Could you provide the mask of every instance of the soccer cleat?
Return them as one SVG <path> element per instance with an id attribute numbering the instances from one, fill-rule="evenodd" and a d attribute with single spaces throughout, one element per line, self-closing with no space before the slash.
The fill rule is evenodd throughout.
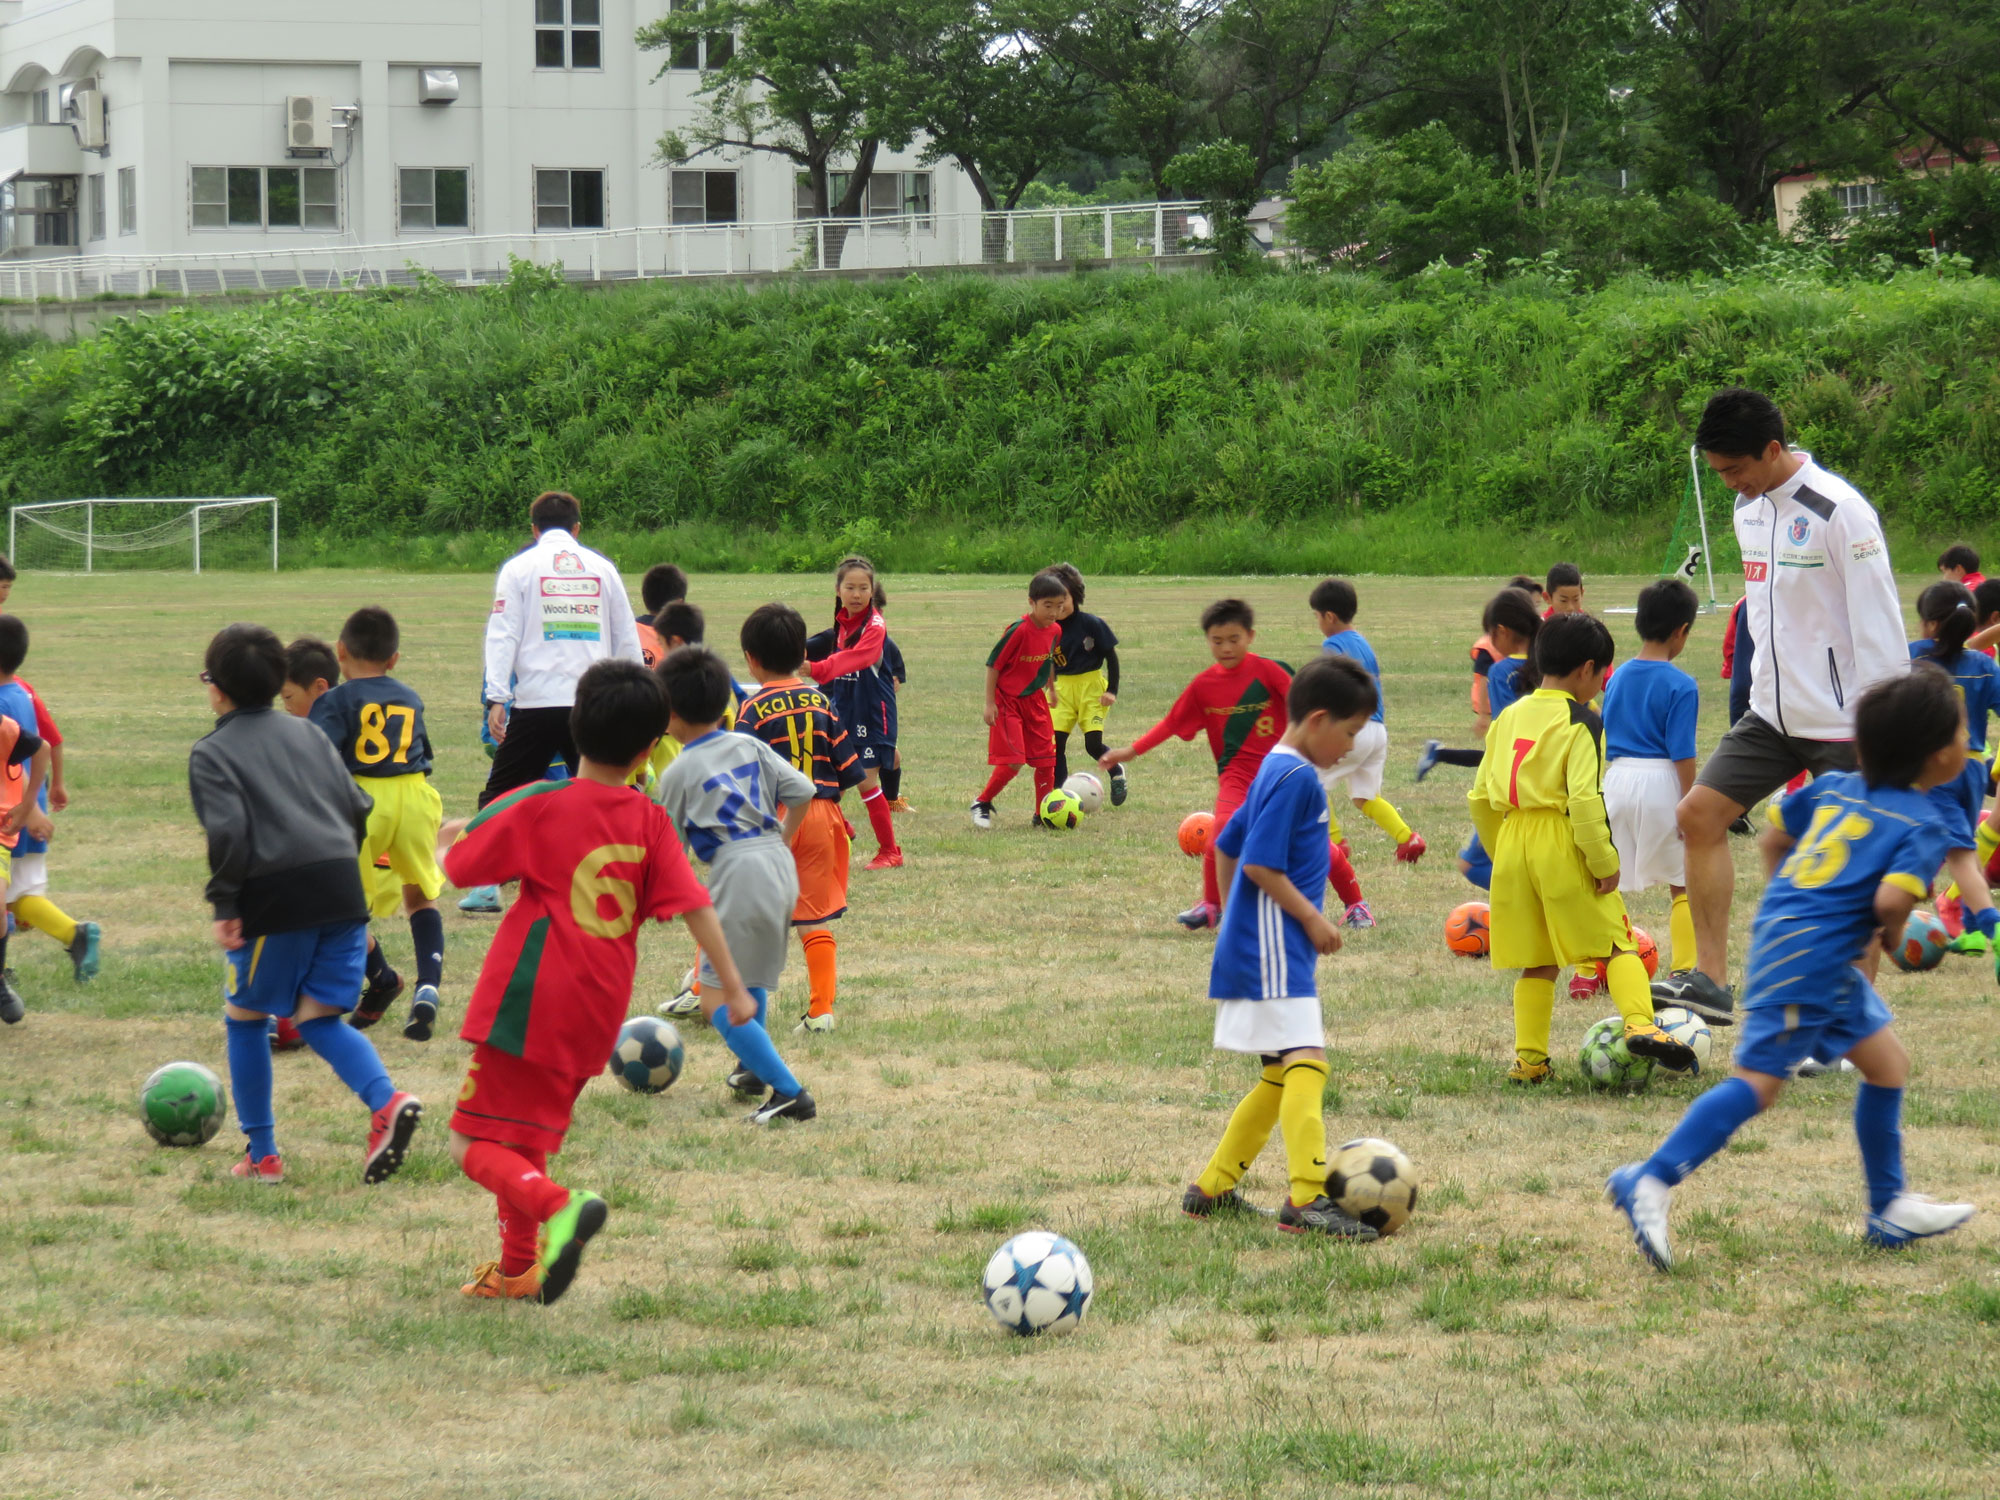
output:
<path id="1" fill-rule="evenodd" d="M 793 1030 L 794 1034 L 806 1033 L 810 1034 L 829 1033 L 835 1030 L 835 1019 L 832 1012 L 818 1015 L 808 1014 L 802 1016 Z"/>
<path id="2" fill-rule="evenodd" d="M 728 1088 L 740 1098 L 747 1100 L 761 1098 L 768 1090 L 769 1086 L 747 1069 L 739 1067 L 729 1073 L 726 1081 Z"/>
<path id="3" fill-rule="evenodd" d="M 915 814 L 916 810 L 904 797 L 898 796 L 890 802 L 889 807 L 892 814 L 905 815 Z"/>
<path id="4" fill-rule="evenodd" d="M 1372 1242 L 1380 1237 L 1376 1230 L 1345 1213 L 1328 1197 L 1322 1194 L 1305 1206 L 1292 1205 L 1288 1195 L 1277 1216 L 1280 1231 L 1296 1234 L 1316 1233 L 1335 1238 L 1360 1242 Z"/>
<path id="5" fill-rule="evenodd" d="M 541 1300 L 544 1274 L 539 1264 L 531 1266 L 527 1271 L 514 1276 L 502 1275 L 499 1261 L 490 1261 L 479 1266 L 473 1274 L 473 1280 L 461 1286 L 460 1291 L 465 1297 L 520 1300 Z"/>
<path id="6" fill-rule="evenodd" d="M 10 1025 L 20 1022 L 25 1014 L 25 1002 L 15 987 L 13 971 L 0 972 L 0 1022 Z"/>
<path id="7" fill-rule="evenodd" d="M 1129 790 L 1126 771 L 1122 764 L 1113 768 L 1110 774 L 1111 782 L 1109 790 L 1111 803 L 1114 807 L 1124 805 L 1129 795 Z"/>
<path id="8" fill-rule="evenodd" d="M 747 1123 L 761 1125 L 780 1119 L 804 1122 L 816 1117 L 816 1105 L 809 1092 L 801 1088 L 798 1094 L 787 1096 L 774 1095 L 747 1117 Z"/>
<path id="9" fill-rule="evenodd" d="M 1415 865 L 1427 850 L 1426 842 L 1420 835 L 1413 832 L 1408 840 L 1396 846 L 1395 857 L 1398 862 Z"/>
<path id="10" fill-rule="evenodd" d="M 684 989 L 679 994 L 657 1006 L 657 1014 L 674 1019 L 698 1018 L 701 1014 L 701 997 L 691 989 Z"/>
<path id="11" fill-rule="evenodd" d="M 1935 913 L 1949 936 L 1955 939 L 1965 931 L 1964 908 L 1961 900 L 1954 896 L 1940 896 L 1934 904 Z"/>
<path id="12" fill-rule="evenodd" d="M 1927 1195 L 1904 1192 L 1897 1195 L 1881 1212 L 1868 1214 L 1864 1236 L 1868 1243 L 1882 1249 L 1900 1249 L 1919 1239 L 1945 1234 L 1965 1224 L 1977 1210 L 1970 1204 L 1941 1204 Z"/>
<path id="13" fill-rule="evenodd" d="M 572 1190 L 567 1204 L 542 1226 L 538 1269 L 542 1272 L 541 1301 L 549 1305 L 560 1299 L 574 1280 L 585 1246 L 602 1228 L 608 1215 L 608 1208 L 604 1200 L 594 1193 Z"/>
<path id="14" fill-rule="evenodd" d="M 1377 924 L 1371 909 L 1365 899 L 1346 906 L 1342 924 L 1351 929 L 1361 930 L 1374 928 Z"/>
<path id="15" fill-rule="evenodd" d="M 1176 915 L 1175 920 L 1189 931 L 1200 931 L 1216 927 L 1218 920 L 1218 910 L 1204 900 L 1185 911 Z"/>
<path id="16" fill-rule="evenodd" d="M 1189 1184 L 1182 1195 L 1181 1210 L 1188 1217 L 1199 1219 L 1218 1214 L 1227 1215 L 1238 1215 L 1257 1212 L 1243 1197 L 1239 1189 L 1232 1187 L 1217 1195 L 1210 1196 L 1196 1184 Z"/>
<path id="17" fill-rule="evenodd" d="M 1507 1075 L 1511 1083 L 1522 1085 L 1538 1085 L 1552 1076 L 1554 1070 L 1550 1061 L 1545 1058 L 1538 1061 L 1517 1056 Z"/>
<path id="18" fill-rule="evenodd" d="M 407 1039 L 421 1042 L 430 1040 L 441 1000 L 436 986 L 419 985 L 415 992 L 403 1033 Z"/>
<path id="19" fill-rule="evenodd" d="M 386 969 L 381 980 L 372 982 L 365 987 L 354 1011 L 350 1014 L 349 1024 L 357 1030 L 366 1030 L 381 1020 L 405 986 L 399 973 Z"/>
<path id="20" fill-rule="evenodd" d="M 471 889 L 458 903 L 458 909 L 462 912 L 474 914 L 499 914 L 503 909 L 499 888 L 495 885 L 483 885 Z"/>
<path id="21" fill-rule="evenodd" d="M 281 1158 L 275 1153 L 257 1161 L 253 1161 L 246 1150 L 244 1156 L 231 1166 L 231 1175 L 239 1179 L 253 1180 L 264 1183 L 276 1183 L 284 1180 L 284 1171 Z"/>
<path id="22" fill-rule="evenodd" d="M 904 863 L 904 855 L 899 847 L 877 851 L 877 855 L 866 864 L 865 870 L 882 870 L 902 867 Z"/>
<path id="23" fill-rule="evenodd" d="M 1415 771 L 1414 781 L 1421 783 L 1439 763 L 1442 741 L 1432 738 L 1426 742 L 1420 754 Z"/>
<path id="24" fill-rule="evenodd" d="M 1631 1163 L 1614 1170 L 1607 1179 L 1606 1196 L 1628 1219 L 1636 1246 L 1649 1262 L 1661 1271 L 1671 1270 L 1672 1254 L 1667 1232 L 1667 1215 L 1672 1188 L 1659 1178 L 1645 1172 L 1645 1163 Z"/>
<path id="25" fill-rule="evenodd" d="M 1754 828 L 1747 810 L 1728 825 L 1728 833 L 1742 836 L 1748 836 L 1754 833 Z"/>
<path id="26" fill-rule="evenodd" d="M 975 800 L 970 806 L 969 813 L 972 824 L 975 828 L 983 831 L 992 829 L 994 821 L 994 805 L 989 802 Z"/>
<path id="27" fill-rule="evenodd" d="M 1574 1001 L 1587 1000 L 1602 992 L 1605 987 L 1605 975 L 1590 967 L 1579 967 L 1572 975 L 1568 988 L 1569 998 Z"/>
<path id="28" fill-rule="evenodd" d="M 1669 1036 L 1651 1020 L 1630 1018 L 1625 1021 L 1623 1040 L 1630 1054 L 1650 1059 L 1674 1071 L 1688 1072 L 1696 1069 L 1699 1061 L 1691 1047 Z"/>
<path id="29" fill-rule="evenodd" d="M 75 935 L 65 949 L 72 961 L 74 978 L 77 983 L 86 983 L 99 973 L 101 929 L 96 922 L 81 922 L 76 925 Z"/>
<path id="30" fill-rule="evenodd" d="M 1948 952 L 1957 954 L 1976 955 L 1985 955 L 1992 951 L 1992 945 L 1984 934 L 1976 931 L 1967 931 L 1952 941 L 1947 947 Z"/>
<path id="31" fill-rule="evenodd" d="M 303 1049 L 307 1044 L 293 1021 L 288 1018 L 279 1017 L 271 1031 L 270 1044 L 273 1053 L 283 1053 Z"/>
<path id="32" fill-rule="evenodd" d="M 363 1182 L 376 1185 L 393 1175 L 403 1163 L 411 1139 L 423 1113 L 422 1102 L 415 1096 L 399 1089 L 380 1109 L 373 1112 L 364 1161 Z"/>
<path id="33" fill-rule="evenodd" d="M 1656 1010 L 1676 1006 L 1688 1009 L 1712 1025 L 1734 1025 L 1736 1020 L 1732 991 L 1698 970 L 1673 971 L 1651 985 L 1651 995 Z"/>

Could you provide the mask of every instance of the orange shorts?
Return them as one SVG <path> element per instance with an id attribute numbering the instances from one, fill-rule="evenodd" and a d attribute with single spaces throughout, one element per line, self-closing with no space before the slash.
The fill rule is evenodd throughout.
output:
<path id="1" fill-rule="evenodd" d="M 808 925 L 842 917 L 848 906 L 850 839 L 838 800 L 814 798 L 792 847 L 798 875 L 799 897 L 792 919 L 794 925 Z"/>
<path id="2" fill-rule="evenodd" d="M 587 1080 L 555 1073 L 484 1043 L 475 1044 L 469 1069 L 449 1124 L 450 1130 L 474 1139 L 527 1146 L 554 1154 L 559 1152 L 571 1120 L 574 1103 Z"/>

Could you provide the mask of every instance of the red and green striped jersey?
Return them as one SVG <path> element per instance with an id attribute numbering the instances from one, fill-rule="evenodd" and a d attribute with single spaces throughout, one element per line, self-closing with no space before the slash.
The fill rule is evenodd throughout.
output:
<path id="1" fill-rule="evenodd" d="M 1195 677 L 1160 722 L 1136 741 L 1133 749 L 1142 754 L 1171 738 L 1191 739 L 1205 728 L 1219 775 L 1253 776 L 1262 759 L 1282 736 L 1287 724 L 1286 700 L 1291 680 L 1289 667 L 1251 653 L 1232 669 L 1215 664 Z"/>
<path id="2" fill-rule="evenodd" d="M 445 872 L 456 886 L 521 883 L 483 962 L 460 1035 L 561 1075 L 581 1078 L 604 1070 L 631 1002 L 638 926 L 711 904 L 708 893 L 693 876 L 665 812 L 636 790 L 580 779 L 532 784 L 492 803 L 471 821 L 445 855 Z"/>
<path id="3" fill-rule="evenodd" d="M 1024 615 L 1005 629 L 988 657 L 987 666 L 998 671 L 997 692 L 1000 696 L 1025 698 L 1044 690 L 1055 676 L 1055 658 L 1061 635 L 1060 622 L 1037 625 L 1031 616 Z"/>

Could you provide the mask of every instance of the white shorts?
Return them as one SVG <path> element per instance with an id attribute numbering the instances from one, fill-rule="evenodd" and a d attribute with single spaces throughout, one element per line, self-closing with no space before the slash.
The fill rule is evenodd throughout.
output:
<path id="1" fill-rule="evenodd" d="M 1332 766 L 1320 771 L 1321 781 L 1331 800 L 1338 782 L 1349 781 L 1348 795 L 1363 802 L 1371 801 L 1380 795 L 1388 751 L 1386 728 L 1382 722 L 1370 720 L 1356 736 L 1351 750 Z"/>
<path id="2" fill-rule="evenodd" d="M 1676 809 L 1682 794 L 1679 774 L 1672 760 L 1622 757 L 1611 760 L 1604 775 L 1603 790 L 1607 819 L 1620 862 L 1619 892 L 1626 895 L 1657 885 L 1685 886 L 1684 844 L 1677 826 Z"/>
<path id="3" fill-rule="evenodd" d="M 1215 1049 L 1260 1055 L 1281 1053 L 1300 1048 L 1324 1048 L 1325 1036 L 1319 999 L 1315 996 L 1275 999 L 1218 1001 L 1213 1043 Z"/>
<path id="4" fill-rule="evenodd" d="M 22 854 L 16 853 L 13 857 L 6 887 L 6 900 L 9 904 L 25 897 L 46 895 L 48 884 L 46 862 L 47 856 L 45 852 Z"/>

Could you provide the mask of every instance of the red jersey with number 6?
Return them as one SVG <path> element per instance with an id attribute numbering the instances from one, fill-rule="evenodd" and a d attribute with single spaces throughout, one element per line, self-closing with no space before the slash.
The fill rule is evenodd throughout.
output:
<path id="1" fill-rule="evenodd" d="M 1288 666 L 1252 653 L 1232 669 L 1215 664 L 1195 677 L 1158 724 L 1135 741 L 1135 749 L 1143 754 L 1171 737 L 1191 739 L 1205 728 L 1219 777 L 1234 774 L 1248 782 L 1287 726 L 1286 700 L 1292 678 Z"/>
<path id="2" fill-rule="evenodd" d="M 605 1070 L 633 995 L 638 925 L 711 904 L 709 895 L 692 874 L 665 812 L 633 789 L 574 779 L 532 784 L 492 803 L 471 821 L 445 855 L 445 873 L 459 887 L 520 882 L 520 894 L 506 912 L 484 962 L 459 1036 L 572 1078 Z"/>

